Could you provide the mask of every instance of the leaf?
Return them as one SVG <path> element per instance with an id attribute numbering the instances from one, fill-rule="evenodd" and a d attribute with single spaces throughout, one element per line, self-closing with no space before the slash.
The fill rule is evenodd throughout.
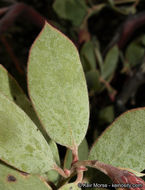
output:
<path id="1" fill-rule="evenodd" d="M 0 92 L 6 96 L 8 98 L 13 101 L 22 109 L 23 109 L 32 120 L 37 126 L 42 133 L 43 131 L 43 134 L 45 137 L 50 147 L 54 157 L 55 162 L 59 165 L 60 165 L 59 155 L 56 143 L 49 138 L 45 133 L 46 133 L 43 129 L 37 116 L 36 113 L 35 113 L 31 103 L 21 88 L 18 84 L 16 80 L 12 77 L 2 65 L 0 65 L 0 79 L 1 83 L 0 88 Z"/>
<path id="2" fill-rule="evenodd" d="M 137 171 L 141 171 L 144 169 L 145 147 L 144 148 L 145 140 L 145 127 L 144 129 L 145 123 L 145 110 L 144 108 L 142 109 L 135 109 L 125 113 L 118 118 L 98 139 L 94 144 L 90 152 L 89 159 L 92 160 L 96 159 L 107 164 L 110 164 L 117 167 L 126 168 L 130 168 Z"/>
<path id="3" fill-rule="evenodd" d="M 79 160 L 87 160 L 88 158 L 88 150 L 89 152 L 88 147 L 87 141 L 85 138 L 80 145 L 78 149 Z M 65 156 L 64 164 L 64 168 L 70 169 L 72 161 L 72 154 L 71 150 L 68 149 Z"/>
<path id="4" fill-rule="evenodd" d="M 0 189 L 3 190 L 35 190 L 51 190 L 51 187 L 43 180 L 40 177 L 31 175 L 25 173 L 19 172 L 5 165 L 1 164 L 0 165 Z"/>
<path id="5" fill-rule="evenodd" d="M 59 180 L 60 176 L 57 171 L 53 170 L 50 170 L 48 171 L 42 175 L 40 175 L 44 177 L 46 181 L 50 181 L 54 183 L 55 184 L 57 184 L 58 180 Z M 53 157 L 57 165 L 60 166 L 60 161 L 58 149 L 56 143 L 54 141 L 50 140 L 49 143 L 48 143 L 53 154 Z"/>
<path id="6" fill-rule="evenodd" d="M 93 43 L 90 41 L 85 43 L 84 44 L 81 49 L 80 53 L 81 59 L 83 66 L 84 70 L 87 71 L 94 69 L 96 69 L 96 58 L 95 56 Z"/>
<path id="7" fill-rule="evenodd" d="M 136 6 L 135 8 L 134 3 L 131 5 L 133 6 L 126 6 L 122 5 L 121 7 L 121 4 L 124 4 L 130 2 L 131 3 L 131 0 L 127 0 L 120 2 L 122 1 L 118 2 L 120 1 L 116 1 L 114 2 L 113 0 L 109 0 L 110 6 L 113 10 L 124 15 L 135 14 L 136 12 Z M 117 6 L 117 4 L 120 4 L 120 6 Z M 134 0 L 132 0 L 132 2 L 134 2 Z"/>
<path id="8" fill-rule="evenodd" d="M 11 101 L 1 94 L 0 95 L 0 159 L 9 164 L 19 169 L 28 173 L 43 173 L 51 169 L 52 169 L 55 164 L 52 153 L 49 147 L 49 146 L 40 132 L 29 117 L 15 104 Z"/>
<path id="9" fill-rule="evenodd" d="M 137 176 L 137 177 L 141 177 L 145 176 L 145 173 L 141 173 L 133 170 L 129 168 L 118 168 L 124 170 L 129 170 L 127 171 L 131 172 Z"/>
<path id="10" fill-rule="evenodd" d="M 95 6 L 92 10 L 91 8 L 91 12 L 90 10 L 89 13 L 88 12 L 87 17 L 88 19 L 94 15 L 97 14 L 103 10 L 101 9 L 103 9 L 107 6 L 109 6 L 105 3 L 101 3 L 96 5 Z M 94 39 L 94 36 L 93 37 Z"/>
<path id="11" fill-rule="evenodd" d="M 56 184 L 57 184 L 58 180 L 59 180 L 60 176 L 55 170 L 51 170 L 47 171 L 45 174 L 41 175 L 47 180 L 45 181 L 50 181 Z M 54 141 L 50 140 L 49 143 L 50 148 L 53 154 L 54 159 L 57 165 L 60 166 L 60 161 L 58 149 L 56 143 Z"/>
<path id="12" fill-rule="evenodd" d="M 111 123 L 114 119 L 114 108 L 111 104 L 110 106 L 106 106 L 105 108 L 101 109 L 98 115 L 99 121 L 99 122 L 103 124 L 106 123 Z"/>
<path id="13" fill-rule="evenodd" d="M 56 186 L 59 181 L 60 177 L 60 176 L 57 171 L 53 170 L 49 170 L 49 171 L 42 175 L 41 176 L 47 181 L 54 183 Z"/>
<path id="14" fill-rule="evenodd" d="M 58 189 L 61 190 L 80 190 L 80 189 L 77 184 L 73 183 L 68 183 L 70 184 L 67 184 L 63 186 L 60 188 Z"/>
<path id="15" fill-rule="evenodd" d="M 87 84 L 89 89 L 95 91 L 95 92 L 99 92 L 101 90 L 103 86 L 100 82 L 99 78 L 99 74 L 98 70 L 92 70 L 88 72 L 87 71 L 86 76 Z"/>
<path id="16" fill-rule="evenodd" d="M 114 47 L 110 49 L 105 58 L 104 63 L 102 70 L 101 76 L 106 80 L 109 80 L 112 75 L 114 72 L 117 66 L 119 55 L 119 51 L 117 47 L 118 46 L 114 46 Z"/>
<path id="17" fill-rule="evenodd" d="M 141 185 L 137 188 L 139 189 L 143 189 L 141 190 L 145 189 L 145 183 L 142 179 L 138 177 L 134 174 L 133 173 L 126 170 L 121 170 L 123 169 L 116 168 L 112 166 L 111 165 L 111 168 L 109 164 L 106 169 L 108 170 L 107 175 L 111 178 L 115 185 L 116 184 L 139 184 Z M 132 189 L 133 189 L 133 186 L 130 185 L 131 186 L 127 188 Z M 119 188 L 120 190 L 123 188 Z"/>
<path id="18" fill-rule="evenodd" d="M 0 92 L 1 92 L 8 98 L 12 101 L 14 101 L 20 108 L 24 110 L 27 114 L 34 122 L 38 127 L 40 124 L 40 123 L 34 111 L 30 102 L 26 96 L 23 91 L 20 87 L 17 82 L 7 71 L 1 64 L 0 66 L 0 79 L 1 83 L 0 88 Z"/>
<path id="19" fill-rule="evenodd" d="M 87 130 L 89 117 L 89 106 L 87 90 L 85 79 L 81 64 L 79 58 L 78 52 L 74 46 L 65 36 L 55 29 L 46 23 L 42 31 L 34 43 L 31 49 L 29 58 L 28 71 L 28 77 L 29 93 L 34 106 L 43 125 L 51 138 L 55 141 L 60 144 L 68 147 L 72 149 L 80 144 L 84 138 Z"/>
<path id="20" fill-rule="evenodd" d="M 131 42 L 133 43 L 129 44 L 128 48 L 127 46 L 126 54 L 125 56 L 129 63 L 129 66 L 132 67 L 136 66 L 138 63 L 139 65 L 142 60 L 144 53 L 144 47 L 143 47 L 139 44 L 136 42 Z"/>
<path id="21" fill-rule="evenodd" d="M 53 3 L 53 8 L 54 10 L 60 18 L 66 19 L 71 21 L 73 25 L 78 26 L 81 24 L 87 12 L 87 7 L 84 1 L 82 0 L 55 0 L 54 5 Z"/>
<path id="22" fill-rule="evenodd" d="M 93 38 L 93 42 L 95 47 L 95 49 L 94 49 L 97 62 L 98 65 L 101 72 L 102 72 L 103 66 L 103 59 L 102 55 L 100 51 L 100 45 L 99 41 L 95 38 Z"/>
<path id="23" fill-rule="evenodd" d="M 56 164 L 60 166 L 60 160 L 59 155 L 58 148 L 56 144 L 53 140 L 50 139 L 49 143 L 48 143 L 53 154 L 53 157 L 56 163 Z"/>

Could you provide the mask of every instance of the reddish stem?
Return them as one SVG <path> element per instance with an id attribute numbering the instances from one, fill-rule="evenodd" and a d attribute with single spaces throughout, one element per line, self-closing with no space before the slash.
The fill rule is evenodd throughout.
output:
<path id="1" fill-rule="evenodd" d="M 79 158 L 78 157 L 78 147 L 76 146 L 74 146 L 73 150 L 72 148 L 72 152 L 73 158 L 72 165 L 77 162 Z"/>

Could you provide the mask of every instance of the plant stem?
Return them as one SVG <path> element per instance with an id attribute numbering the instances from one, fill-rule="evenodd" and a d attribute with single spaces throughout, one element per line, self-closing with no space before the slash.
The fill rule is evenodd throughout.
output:
<path id="1" fill-rule="evenodd" d="M 79 158 L 78 157 L 78 146 L 77 148 L 76 144 L 72 150 L 72 154 L 73 158 L 72 164 L 76 163 L 77 162 Z"/>
<path id="2" fill-rule="evenodd" d="M 101 77 L 99 79 L 101 83 L 103 83 L 107 89 L 111 100 L 114 101 L 115 97 L 117 93 L 117 91 L 111 86 L 109 82 L 108 82 L 104 79 Z"/>
<path id="3" fill-rule="evenodd" d="M 103 163 L 97 160 L 83 160 L 85 161 L 80 161 L 76 162 L 73 166 L 75 168 L 79 168 L 83 166 L 83 167 L 87 167 L 86 166 L 95 168 L 99 170 L 105 174 L 108 175 L 109 171 L 112 170 L 117 170 L 119 169 L 108 164 Z"/>
<path id="4" fill-rule="evenodd" d="M 82 182 L 83 178 L 83 173 L 84 171 L 79 170 L 77 173 L 77 178 L 75 182 L 77 184 Z"/>
<path id="5" fill-rule="evenodd" d="M 78 166 L 80 167 L 76 168 L 77 172 L 77 178 L 75 182 L 76 184 L 77 182 L 77 184 L 82 182 L 83 180 L 83 175 L 85 170 L 86 172 L 87 168 L 83 166 Z"/>
<path id="6" fill-rule="evenodd" d="M 62 177 L 67 178 L 71 175 L 68 175 L 64 172 L 65 171 L 58 166 L 56 164 L 53 169 L 59 173 Z"/>

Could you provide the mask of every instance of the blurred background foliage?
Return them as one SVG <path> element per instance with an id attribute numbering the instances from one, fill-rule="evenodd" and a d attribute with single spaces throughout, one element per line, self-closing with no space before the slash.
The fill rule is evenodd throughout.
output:
<path id="1" fill-rule="evenodd" d="M 7 69 L 17 80 L 26 93 L 27 95 L 26 76 L 27 70 L 26 70 L 28 54 L 31 45 L 41 29 L 45 19 L 68 36 L 74 43 L 78 49 L 85 74 L 88 87 L 90 102 L 90 120 L 88 132 L 86 137 L 89 145 L 90 146 L 109 124 L 113 122 L 116 117 L 128 109 L 145 106 L 145 100 L 144 96 L 145 92 L 145 22 L 145 0 L 42 0 L 0 0 L 0 64 L 4 65 Z"/>

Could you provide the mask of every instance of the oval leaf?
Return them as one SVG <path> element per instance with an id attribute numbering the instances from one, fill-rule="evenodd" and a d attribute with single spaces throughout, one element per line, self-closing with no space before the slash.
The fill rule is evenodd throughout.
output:
<path id="1" fill-rule="evenodd" d="M 51 188 L 47 183 L 37 176 L 33 176 L 25 173 L 19 172 L 5 165 L 1 164 L 0 165 L 0 189 L 3 190 L 35 190 L 51 190 Z"/>
<path id="2" fill-rule="evenodd" d="M 89 106 L 87 90 L 84 74 L 82 68 L 77 50 L 70 40 L 65 37 L 65 36 L 48 24 L 46 23 L 42 31 L 34 43 L 31 49 L 29 58 L 28 71 L 28 75 L 29 91 L 32 101 L 42 123 L 46 129 L 50 137 L 58 143 L 62 145 L 66 146 L 70 148 L 74 148 L 74 146 L 79 145 L 83 140 L 87 130 L 89 117 Z"/>
<path id="3" fill-rule="evenodd" d="M 85 43 L 84 44 L 81 49 L 80 54 L 81 59 L 84 70 L 87 71 L 91 70 L 96 69 L 96 58 L 94 50 L 94 46 L 92 42 L 90 41 Z"/>
<path id="4" fill-rule="evenodd" d="M 0 159 L 9 164 L 19 169 L 20 170 L 30 173 L 43 173 L 53 168 L 54 163 L 52 153 L 46 141 L 32 121 L 21 109 L 8 99 L 0 93 Z"/>
<path id="5" fill-rule="evenodd" d="M 23 91 L 20 87 L 17 82 L 7 71 L 1 64 L 0 66 L 0 79 L 1 83 L 0 87 L 0 91 L 3 94 L 12 101 L 14 101 L 20 108 L 24 110 L 37 126 L 41 125 L 34 111 L 30 102 L 26 96 Z"/>
<path id="6" fill-rule="evenodd" d="M 142 44 L 138 44 L 140 43 L 138 41 L 134 41 L 130 44 L 129 44 L 126 50 L 125 56 L 129 64 L 129 65 L 131 68 L 137 66 L 142 61 L 144 54 L 144 48 Z"/>
<path id="7" fill-rule="evenodd" d="M 50 147 L 54 157 L 55 162 L 59 165 L 60 165 L 59 155 L 58 153 L 58 149 L 56 143 L 50 139 L 46 133 L 43 129 L 37 116 L 36 113 L 35 113 L 31 103 L 17 82 L 7 71 L 1 64 L 0 67 L 0 79 L 1 83 L 0 88 L 0 92 L 6 96 L 9 99 L 15 102 L 21 109 L 27 113 L 27 114 L 37 126 L 41 132 L 42 132 L 45 137 L 46 140 Z"/>
<path id="8" fill-rule="evenodd" d="M 117 66 L 119 55 L 119 51 L 117 46 L 113 46 L 115 47 L 111 48 L 105 58 L 104 63 L 102 67 L 102 71 L 101 75 L 105 80 L 109 80 L 112 76 Z"/>
<path id="9" fill-rule="evenodd" d="M 117 167 L 126 168 L 130 168 L 137 171 L 141 171 L 144 170 L 145 166 L 144 162 L 145 160 L 145 146 L 144 148 L 145 140 L 145 110 L 144 108 L 142 109 L 135 109 L 125 113 L 116 120 L 100 137 L 94 144 L 90 152 L 89 159 L 94 160 L 98 160 L 103 162 L 107 164 L 110 164 Z"/>

